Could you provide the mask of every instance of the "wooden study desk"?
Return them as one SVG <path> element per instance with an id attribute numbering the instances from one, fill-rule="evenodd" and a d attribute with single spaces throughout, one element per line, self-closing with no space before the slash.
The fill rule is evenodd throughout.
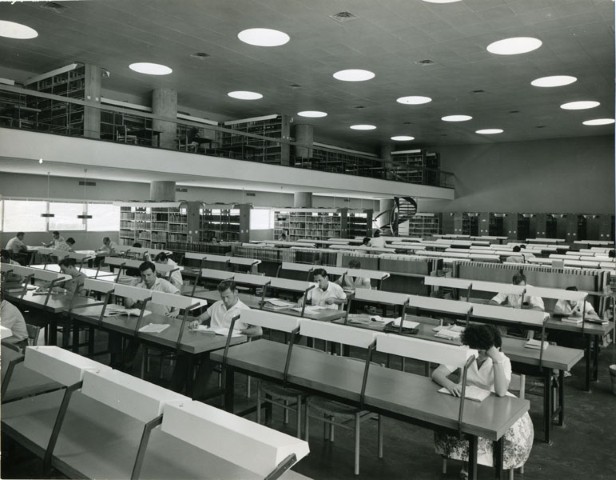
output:
<path id="1" fill-rule="evenodd" d="M 130 478 L 136 453 L 143 433 L 143 423 L 132 417 L 115 410 L 76 391 L 72 397 L 52 458 L 52 466 L 69 478 Z M 141 477 L 149 479 L 194 478 L 216 479 L 227 478 L 258 479 L 258 475 L 179 440 L 156 427 L 152 432 L 144 460 Z M 43 456 L 62 398 L 62 392 L 54 392 L 22 400 L 3 406 L 2 431 L 39 457 Z M 306 477 L 289 471 L 280 478 L 290 480 L 300 480 Z"/>
<path id="2" fill-rule="evenodd" d="M 371 366 L 368 375 L 364 406 L 369 410 L 432 429 L 445 429 L 457 432 L 460 399 L 438 393 L 439 387 L 428 378 L 379 366 Z M 321 395 L 325 395 L 348 404 L 358 405 L 364 369 L 363 363 L 344 357 L 328 355 L 322 352 L 296 345 L 292 354 L 287 377 L 288 385 Z M 462 431 L 471 437 L 471 458 L 469 472 L 472 478 L 476 478 L 477 467 L 476 462 L 477 436 L 481 436 L 499 443 L 501 448 L 503 434 L 529 409 L 529 401 L 510 397 L 499 398 L 492 396 L 479 403 L 471 402 L 465 403 Z M 230 348 L 226 362 L 225 408 L 232 413 L 234 406 L 234 375 L 236 371 L 278 382 L 283 380 L 287 345 L 262 339 Z M 213 361 L 223 362 L 223 352 L 212 353 Z M 494 449 L 500 453 L 500 463 L 497 458 L 496 465 L 502 465 L 502 448 Z"/>

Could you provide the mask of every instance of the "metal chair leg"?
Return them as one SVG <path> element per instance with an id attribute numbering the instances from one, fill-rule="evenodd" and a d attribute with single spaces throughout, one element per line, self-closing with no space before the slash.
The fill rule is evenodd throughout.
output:
<path id="1" fill-rule="evenodd" d="M 296 426 L 297 430 L 297 438 L 301 438 L 301 429 L 302 409 L 302 405 L 301 396 L 298 395 L 297 398 L 296 402 L 297 408 L 297 422 Z"/>
<path id="2" fill-rule="evenodd" d="M 262 396 L 261 383 L 259 382 L 257 386 L 257 406 L 256 419 L 258 424 L 261 424 L 261 416 L 262 400 L 261 402 Z"/>
<path id="3" fill-rule="evenodd" d="M 360 424 L 361 426 L 360 418 L 360 414 L 356 412 L 355 417 L 355 450 L 354 473 L 355 475 L 359 475 L 359 465 L 360 443 Z"/>
<path id="4" fill-rule="evenodd" d="M 383 458 L 383 432 L 382 417 L 379 413 L 377 417 L 378 439 L 378 458 L 381 459 Z"/>

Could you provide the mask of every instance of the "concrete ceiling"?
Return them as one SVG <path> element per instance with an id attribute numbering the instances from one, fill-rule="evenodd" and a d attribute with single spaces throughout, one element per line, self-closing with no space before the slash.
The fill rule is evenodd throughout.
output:
<path id="1" fill-rule="evenodd" d="M 0 19 L 24 23 L 40 32 L 34 40 L 15 40 L 0 37 L 0 76 L 22 82 L 29 77 L 79 60 L 109 69 L 111 76 L 103 81 L 105 91 L 146 99 L 153 88 L 164 87 L 176 89 L 182 109 L 189 113 L 207 112 L 214 121 L 274 113 L 296 114 L 299 110 L 322 110 L 330 114 L 324 119 L 300 121 L 315 125 L 315 140 L 374 152 L 393 135 L 413 135 L 416 141 L 398 144 L 398 148 L 449 144 L 503 142 L 613 134 L 613 125 L 594 127 L 582 126 L 582 120 L 614 116 L 614 2 L 610 0 L 469 0 L 443 5 L 410 0 L 100 0 L 84 2 L 60 2 L 60 9 L 45 8 L 49 3 L 0 3 Z M 494 41 L 515 36 L 535 36 L 544 42 L 542 48 L 524 55 L 500 56 L 487 53 L 486 46 Z M 265 48 L 246 45 L 237 39 L 238 31 L 255 27 L 280 29 L 290 35 L 291 41 L 282 47 Z M 353 83 L 336 81 L 331 74 L 345 68 L 365 68 L 377 73 L 375 80 Z M 170 76 L 156 77 L 133 73 L 127 65 L 140 61 L 162 63 L 174 69 Z M 560 88 L 535 88 L 529 81 L 548 75 L 574 75 L 579 81 Z M 558 107 L 564 102 L 587 99 L 600 101 L 600 107 L 583 111 L 564 111 Z M 232 90 L 252 90 L 264 94 L 263 100 L 248 102 L 231 99 L 225 94 Z M 409 94 L 433 97 L 432 103 L 416 106 L 397 104 L 395 99 Z M 469 122 L 453 124 L 440 121 L 441 116 L 462 113 L 475 117 Z M 379 127 L 373 132 L 352 132 L 349 125 L 368 122 Z M 473 133 L 478 128 L 503 128 L 505 134 L 487 137 Z M 356 17 L 341 24 L 329 17 L 340 12 L 349 12 Z M 199 51 L 210 55 L 203 59 L 190 57 Z M 431 59 L 430 66 L 419 63 Z"/>

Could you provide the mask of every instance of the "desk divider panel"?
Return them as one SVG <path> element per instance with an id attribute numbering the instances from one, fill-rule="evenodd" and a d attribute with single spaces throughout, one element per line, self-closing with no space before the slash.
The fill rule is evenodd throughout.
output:
<path id="1" fill-rule="evenodd" d="M 192 297 L 185 296 L 178 294 L 174 294 L 157 291 L 149 291 L 151 295 L 151 299 L 150 302 L 153 303 L 181 309 L 187 309 L 190 307 L 194 307 L 198 306 L 198 300 Z"/>
<path id="2" fill-rule="evenodd" d="M 253 258 L 237 257 L 230 257 L 230 262 L 231 264 L 247 266 L 259 265 L 261 262 L 261 260 Z"/>
<path id="3" fill-rule="evenodd" d="M 463 368 L 470 357 L 479 355 L 477 351 L 464 346 L 450 345 L 416 338 L 408 337 L 392 334 L 382 334 L 377 337 L 376 351 L 419 360 L 432 363 L 441 363 L 459 368 Z"/>
<path id="4" fill-rule="evenodd" d="M 95 372 L 85 372 L 83 379 L 82 393 L 110 407 L 146 423 L 162 414 L 164 404 L 172 402 L 191 402 L 190 398 L 120 371 L 110 369 L 105 371 Z"/>
<path id="5" fill-rule="evenodd" d="M 310 272 L 316 268 L 318 268 L 316 266 L 308 264 L 295 263 L 291 262 L 282 262 L 280 269 L 281 270 L 289 270 L 306 272 Z"/>
<path id="6" fill-rule="evenodd" d="M 69 275 L 38 269 L 32 269 L 34 279 L 50 282 L 58 283 L 69 280 L 73 277 Z"/>
<path id="7" fill-rule="evenodd" d="M 234 278 L 234 272 L 232 272 L 221 270 L 203 268 L 201 271 L 201 278 L 208 279 L 221 280 L 230 280 Z"/>
<path id="8" fill-rule="evenodd" d="M 314 287 L 315 283 L 305 281 L 293 280 L 275 277 L 272 277 L 271 280 L 270 287 L 299 292 L 303 292 L 309 289 Z"/>
<path id="9" fill-rule="evenodd" d="M 235 273 L 233 278 L 236 283 L 241 284 L 255 286 L 259 286 L 261 287 L 267 284 L 271 281 L 271 278 L 266 276 L 260 275 L 241 273 Z"/>
<path id="10" fill-rule="evenodd" d="M 153 291 L 145 288 L 141 288 L 137 287 L 124 285 L 120 284 L 116 284 L 115 288 L 114 293 L 119 296 L 126 297 L 136 300 L 143 300 L 151 298 Z"/>
<path id="11" fill-rule="evenodd" d="M 480 291 L 497 293 L 517 295 L 522 295 L 526 288 L 525 286 L 515 285 L 511 283 L 487 282 L 485 281 L 474 280 L 472 283 L 472 291 Z"/>
<path id="12" fill-rule="evenodd" d="M 71 386 L 83 380 L 85 371 L 97 372 L 111 371 L 111 367 L 105 365 L 64 349 L 54 346 L 30 346 L 26 348 L 24 366 L 57 382 L 66 386 Z"/>
<path id="13" fill-rule="evenodd" d="M 86 278 L 84 282 L 84 288 L 88 290 L 93 290 L 102 293 L 108 293 L 114 291 L 117 284 L 106 281 L 97 280 L 89 278 Z"/>
<path id="14" fill-rule="evenodd" d="M 403 305 L 410 299 L 408 294 L 390 292 L 364 289 L 357 289 L 353 298 L 355 300 L 395 305 Z"/>
<path id="15" fill-rule="evenodd" d="M 455 300 L 440 299 L 440 298 L 411 295 L 409 298 L 408 308 L 418 308 L 428 310 L 432 310 L 460 315 L 467 315 L 475 305 L 473 304 Z"/>
<path id="16" fill-rule="evenodd" d="M 585 300 L 588 294 L 582 291 L 571 291 L 563 289 L 530 286 L 526 286 L 526 296 L 535 296 L 556 299 L 561 299 L 571 301 L 581 301 Z"/>
<path id="17" fill-rule="evenodd" d="M 535 326 L 542 326 L 547 314 L 543 311 L 519 309 L 502 306 L 479 304 L 473 304 L 473 310 L 471 316 L 474 318 L 495 319 Z"/>
<path id="18" fill-rule="evenodd" d="M 377 280 L 381 281 L 389 277 L 390 273 L 382 271 L 361 269 L 348 269 L 347 274 L 348 276 L 357 277 L 366 277 L 372 280 Z"/>
<path id="19" fill-rule="evenodd" d="M 424 280 L 424 284 L 428 286 L 437 286 L 442 287 L 463 289 L 467 289 L 472 285 L 472 280 L 449 277 L 426 276 Z"/>
<path id="20" fill-rule="evenodd" d="M 338 324 L 302 319 L 300 323 L 300 335 L 323 340 L 367 349 L 373 344 L 375 340 L 381 333 L 371 331 Z"/>
<path id="21" fill-rule="evenodd" d="M 105 264 L 120 267 L 129 268 L 133 268 L 138 269 L 143 262 L 144 261 L 138 260 L 130 259 L 119 257 L 105 257 L 104 262 Z"/>
<path id="22" fill-rule="evenodd" d="M 184 259 L 201 261 L 205 259 L 207 256 L 207 254 L 191 252 L 186 252 L 184 255 Z"/>
<path id="23" fill-rule="evenodd" d="M 300 318 L 296 316 L 270 312 L 261 310 L 251 309 L 249 310 L 242 310 L 240 317 L 242 322 L 251 325 L 256 325 L 262 327 L 280 331 L 290 333 L 297 329 L 300 324 Z"/>
<path id="24" fill-rule="evenodd" d="M 164 406 L 163 413 L 162 431 L 192 445 L 257 474 L 265 478 L 291 455 L 295 455 L 295 461 L 299 461 L 309 453 L 309 447 L 307 442 L 285 434 L 200 402 L 188 401 L 180 404 L 168 404 Z"/>

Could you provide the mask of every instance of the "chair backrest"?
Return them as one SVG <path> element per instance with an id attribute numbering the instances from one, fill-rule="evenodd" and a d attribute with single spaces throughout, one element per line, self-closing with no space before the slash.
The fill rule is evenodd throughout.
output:
<path id="1" fill-rule="evenodd" d="M 199 301 L 192 297 L 185 296 L 178 294 L 167 293 L 158 291 L 150 291 L 151 297 L 151 303 L 182 309 L 189 309 L 199 307 Z M 146 290 L 145 288 L 140 290 Z"/>
<path id="2" fill-rule="evenodd" d="M 415 338 L 391 334 L 382 334 L 377 337 L 376 350 L 383 353 L 391 354 L 433 363 L 441 363 L 458 368 L 463 368 L 468 360 L 471 356 L 477 356 L 477 351 L 464 346 L 452 345 Z"/>
<path id="3" fill-rule="evenodd" d="M 527 325 L 540 326 L 542 325 L 547 314 L 541 311 L 506 307 L 507 306 L 500 306 L 481 304 L 473 304 L 472 318 L 486 319 L 501 320 L 514 323 L 518 323 Z"/>
<path id="4" fill-rule="evenodd" d="M 25 351 L 25 358 L 24 365 L 28 368 L 66 386 L 74 385 L 83 379 L 85 371 L 98 371 L 111 370 L 110 367 L 77 354 L 55 346 L 28 346 Z"/>
<path id="5" fill-rule="evenodd" d="M 304 336 L 362 348 L 367 348 L 374 343 L 377 336 L 382 334 L 373 331 L 351 327 L 349 326 L 323 322 L 306 319 L 302 319 L 300 323 L 300 335 Z"/>
<path id="6" fill-rule="evenodd" d="M 145 423 L 150 421 L 162 414 L 164 405 L 173 402 L 191 402 L 189 398 L 136 377 L 116 370 L 109 369 L 96 372 L 88 371 L 84 373 L 81 393 L 110 407 Z"/>
<path id="7" fill-rule="evenodd" d="M 291 455 L 295 455 L 295 460 L 299 461 L 309 453 L 309 447 L 307 442 L 274 430 L 254 422 L 197 401 L 188 401 L 181 403 L 166 404 L 163 409 L 162 431 L 194 446 L 257 474 L 262 478 L 266 478 L 277 466 Z"/>
<path id="8" fill-rule="evenodd" d="M 148 289 L 131 286 L 124 285 L 120 284 L 116 284 L 114 291 L 114 294 L 119 296 L 124 297 L 130 298 L 136 300 L 144 300 L 150 298 L 154 292 Z"/>
<path id="9" fill-rule="evenodd" d="M 271 278 L 266 276 L 241 273 L 235 273 L 233 278 L 236 283 L 245 285 L 258 286 L 263 286 L 267 284 L 271 281 Z"/>
<path id="10" fill-rule="evenodd" d="M 89 278 L 84 279 L 84 289 L 94 291 L 101 293 L 108 293 L 114 290 L 117 285 L 113 283 L 107 281 L 97 280 Z"/>
<path id="11" fill-rule="evenodd" d="M 210 269 L 203 268 L 201 271 L 201 277 L 206 279 L 221 280 L 219 281 L 228 280 L 232 280 L 235 274 L 232 272 L 222 270 Z"/>
<path id="12" fill-rule="evenodd" d="M 443 299 L 439 298 L 413 295 L 409 295 L 409 307 L 413 307 L 423 309 L 449 313 L 459 315 L 467 315 L 473 307 L 473 304 L 460 301 Z"/>
<path id="13" fill-rule="evenodd" d="M 525 399 L 526 377 L 523 373 L 522 375 L 512 373 L 508 391 L 517 392 L 520 399 Z"/>
<path id="14" fill-rule="evenodd" d="M 467 289 L 470 287 L 473 281 L 469 279 L 463 279 L 448 277 L 426 276 L 424 279 L 424 284 L 428 286 L 436 286 L 452 288 Z"/>
<path id="15" fill-rule="evenodd" d="M 408 300 L 410 295 L 400 293 L 363 289 L 356 289 L 353 299 L 356 300 L 394 305 L 404 305 Z"/>
<path id="16" fill-rule="evenodd" d="M 38 339 L 41 328 L 42 327 L 30 324 L 26 324 L 27 331 L 28 335 L 28 345 L 33 346 L 37 346 L 38 344 Z"/>
<path id="17" fill-rule="evenodd" d="M 242 310 L 241 315 L 241 321 L 247 324 L 284 332 L 289 333 L 297 329 L 300 324 L 300 318 L 296 316 L 270 312 L 261 310 L 251 309 L 249 310 Z"/>

